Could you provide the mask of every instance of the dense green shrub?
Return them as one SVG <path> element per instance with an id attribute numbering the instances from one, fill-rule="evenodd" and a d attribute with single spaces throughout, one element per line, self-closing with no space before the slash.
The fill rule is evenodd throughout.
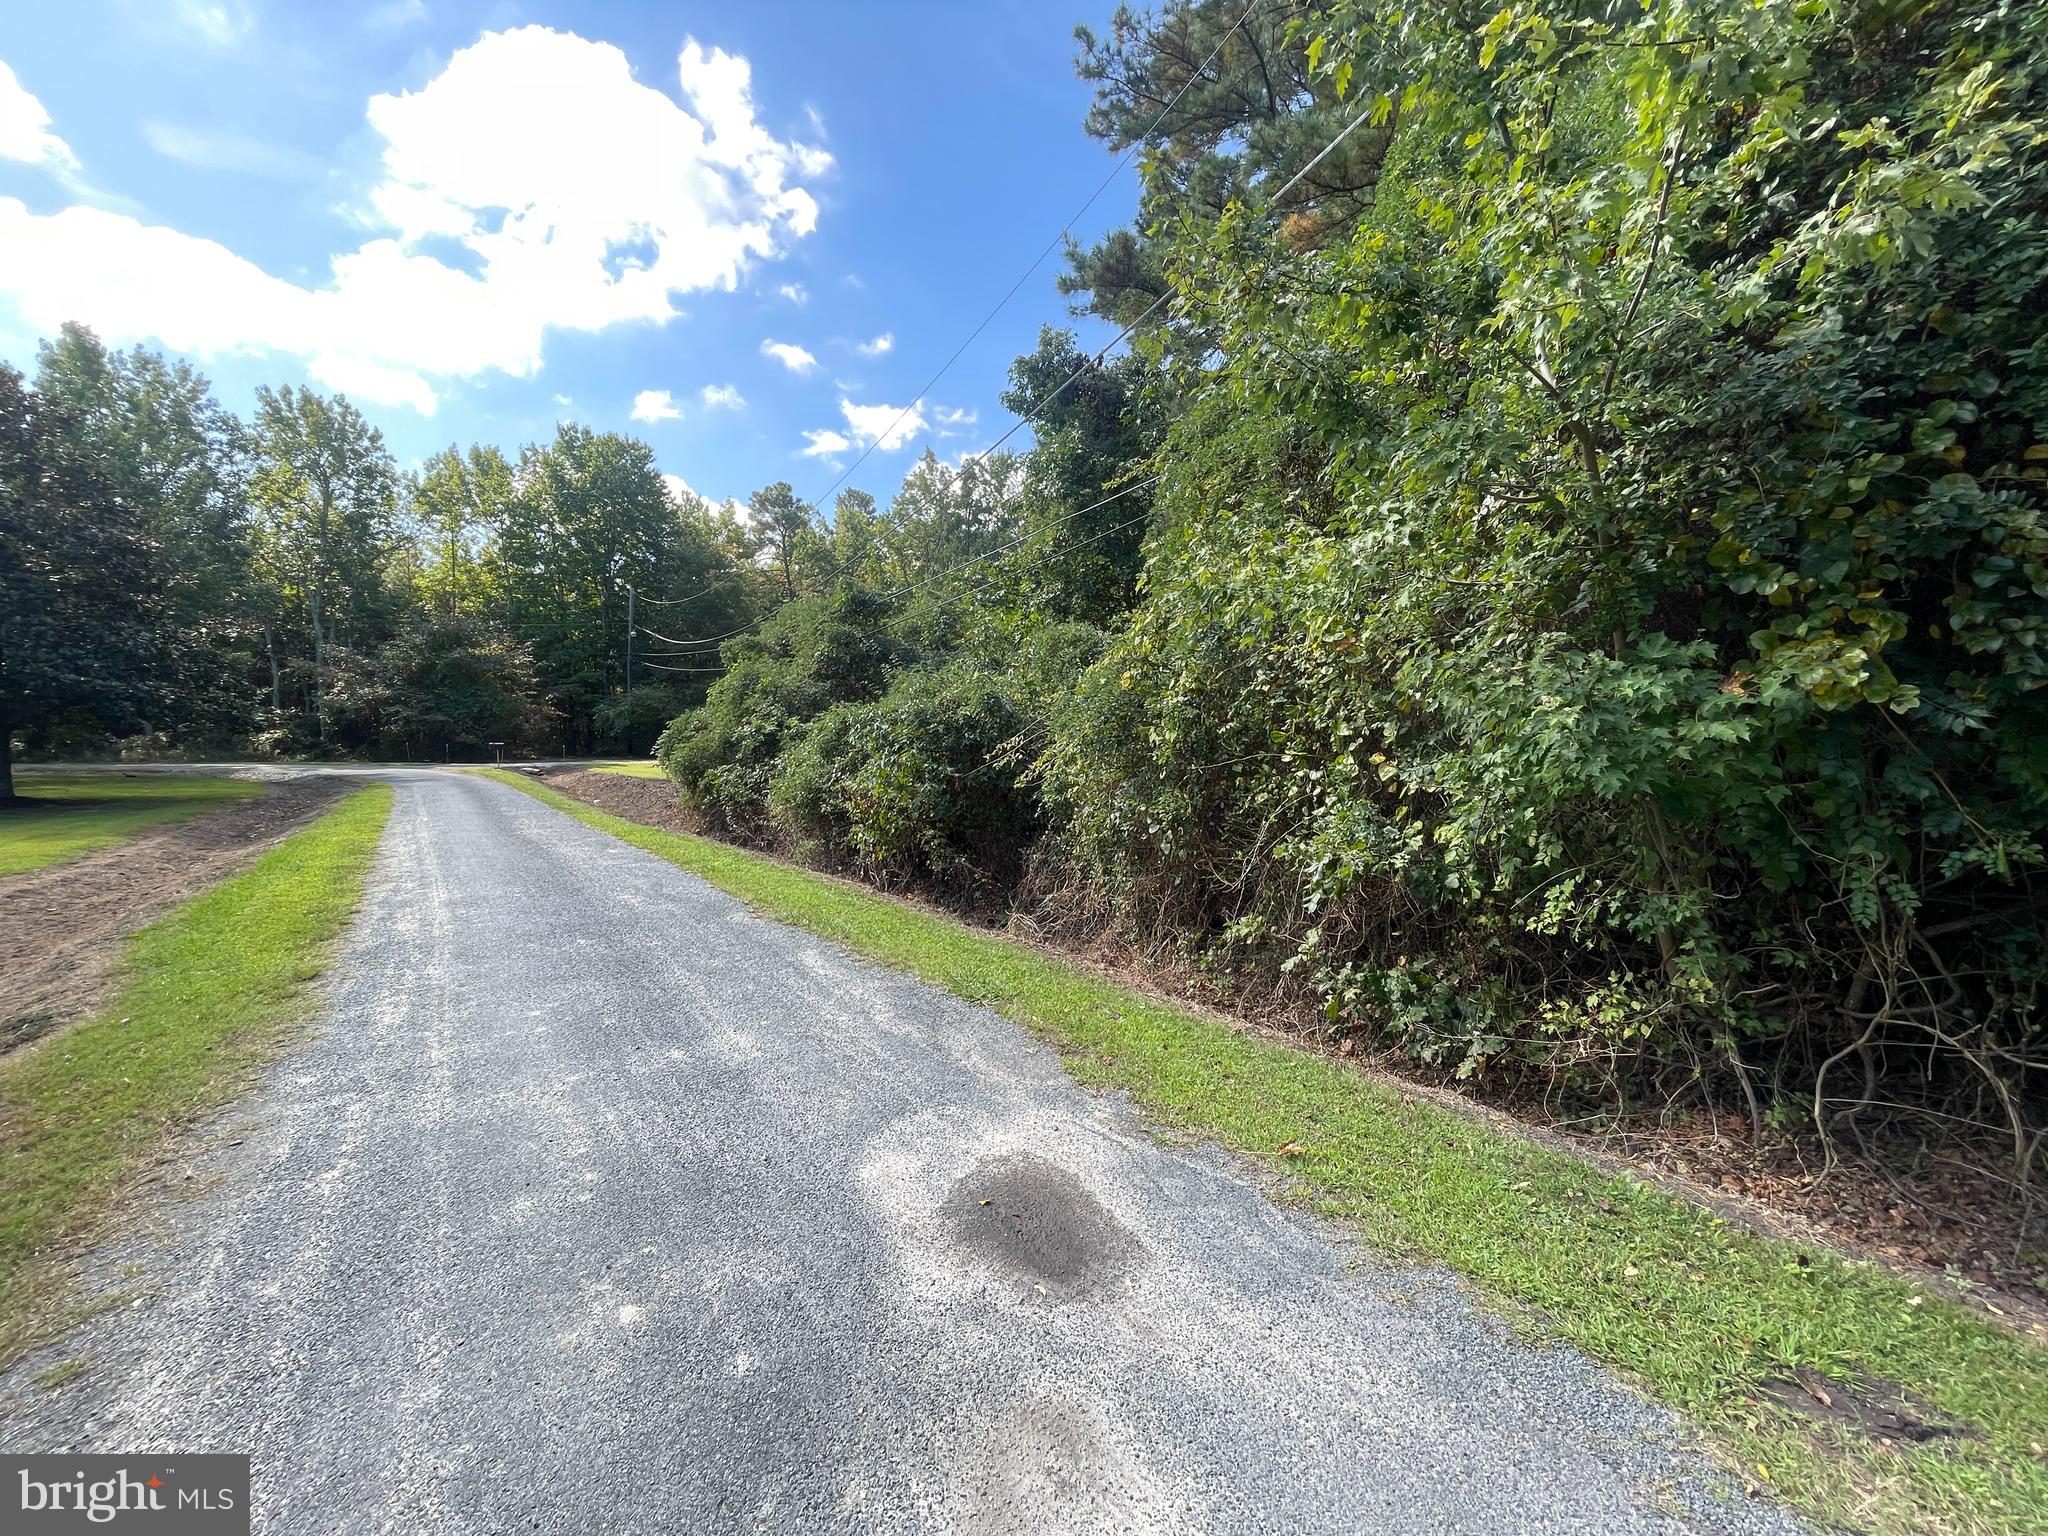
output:
<path id="1" fill-rule="evenodd" d="M 784 756 L 770 798 L 777 821 L 797 841 L 849 858 L 862 871 L 883 879 L 919 878 L 957 887 L 1006 890 L 1024 849 L 1040 828 L 1035 798 L 1019 784 L 1020 766 L 1011 747 L 1024 721 L 1004 680 L 964 661 L 941 669 L 904 671 L 884 697 L 873 702 L 841 705 L 825 713 Z"/>
<path id="2" fill-rule="evenodd" d="M 1395 9 L 1339 0 L 1289 36 L 1286 100 L 1203 82 L 1195 115 L 1153 143 L 1157 224 L 1079 259 L 1073 284 L 1146 321 L 1140 358 L 1075 370 L 1056 337 L 1018 375 L 1082 381 L 1021 476 L 1022 533 L 969 573 L 944 559 L 904 566 L 915 595 L 864 633 L 889 655 L 836 695 L 812 674 L 853 637 L 781 621 L 666 738 L 664 759 L 696 803 L 739 830 L 780 833 L 885 877 L 1006 882 L 1034 834 L 1045 888 L 1113 912 L 1134 936 L 1317 1000 L 1334 1028 L 1374 1028 L 1426 1061 L 1665 1101 L 1691 1095 L 1865 1132 L 1899 1109 L 1946 1133 L 1995 1133 L 2029 1174 L 2048 1134 L 2043 867 L 2048 821 L 2048 8 L 2005 0 L 1577 3 L 1474 12 L 1436 0 Z M 1165 76 L 1101 71 L 1100 122 L 1149 123 Z M 1293 150 L 1345 122 L 1365 129 L 1311 176 Z M 1150 521 L 1139 580 L 1127 508 Z M 1231 25 L 1214 0 L 1188 0 L 1207 28 Z M 1131 21 L 1117 47 L 1143 51 L 1148 27 Z"/>
<path id="3" fill-rule="evenodd" d="M 865 588 L 847 584 L 828 594 L 799 599 L 778 610 L 758 631 L 727 641 L 720 654 L 728 669 L 713 685 L 702 708 L 677 717 L 659 737 L 655 754 L 688 803 L 715 830 L 744 838 L 770 836 L 767 795 L 780 752 L 810 722 L 835 705 L 879 697 L 891 672 L 913 654 L 885 631 L 890 609 L 887 599 Z"/>
<path id="4" fill-rule="evenodd" d="M 1272 955 L 1319 994 L 1332 1018 L 1399 1030 L 1419 1055 L 1473 1069 L 1518 1053 L 1599 1081 L 1720 1084 L 1796 1104 L 1819 1093 L 1847 1112 L 1893 1102 L 2002 1133 L 2023 1168 L 2041 1156 L 2042 837 L 2048 825 L 2048 527 L 2048 10 L 2000 3 L 1771 7 L 1663 2 L 1643 7 L 1518 8 L 1493 17 L 1476 48 L 1453 7 L 1414 6 L 1395 30 L 1345 12 L 1318 53 L 1326 78 L 1399 127 L 1372 211 L 1346 239 L 1277 241 L 1243 215 L 1180 244 L 1189 310 L 1214 327 L 1223 366 L 1201 378 L 1162 458 L 1161 535 L 1136 621 L 1063 713 L 1044 771 L 1075 842 L 1131 915 Z"/>

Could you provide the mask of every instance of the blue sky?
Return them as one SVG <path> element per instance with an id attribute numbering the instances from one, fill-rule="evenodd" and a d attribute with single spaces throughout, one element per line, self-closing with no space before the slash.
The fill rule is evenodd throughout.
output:
<path id="1" fill-rule="evenodd" d="M 1046 322 L 1071 323 L 1055 290 L 1056 252 L 938 386 L 919 389 L 1115 163 L 1080 127 L 1090 93 L 1072 72 L 1074 22 L 1100 23 L 1108 4 L 576 3 L 572 0 L 377 0 L 357 6 L 279 0 L 73 0 L 9 8 L 0 48 L 0 357 L 28 366 L 37 337 L 76 317 L 117 343 L 144 341 L 198 360 L 229 407 L 246 413 L 258 384 L 291 382 L 347 392 L 408 464 L 450 442 L 518 445 L 551 435 L 559 417 L 644 436 L 664 470 L 716 500 L 783 478 L 813 496 L 880 437 L 851 482 L 886 498 L 925 445 L 949 460 L 988 443 L 1010 423 L 996 402 L 1008 364 Z M 1137 174 L 1128 169 L 1073 231 L 1083 239 L 1130 214 Z"/>

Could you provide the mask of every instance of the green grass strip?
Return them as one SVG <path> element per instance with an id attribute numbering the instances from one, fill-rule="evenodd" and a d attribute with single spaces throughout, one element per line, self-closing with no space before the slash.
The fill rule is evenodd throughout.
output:
<path id="1" fill-rule="evenodd" d="M 159 774 L 130 778 L 116 772 L 73 772 L 22 770 L 15 774 L 16 794 L 35 803 L 0 808 L 0 877 L 39 869 L 132 837 L 145 829 L 260 795 L 265 786 L 254 781 L 178 774 Z"/>
<path id="2" fill-rule="evenodd" d="M 763 912 L 1002 1013 L 1056 1044 L 1080 1081 L 1128 1092 L 1157 1121 L 1282 1165 L 1307 1204 L 1354 1224 L 1371 1243 L 1453 1268 L 1537 1329 L 1629 1374 L 1652 1396 L 1692 1416 L 1737 1471 L 1811 1512 L 1864 1532 L 2048 1532 L 2048 1354 L 2000 1326 L 1878 1267 L 1764 1238 L 1634 1178 L 1606 1176 L 1586 1163 L 1375 1082 L 1343 1063 L 1233 1030 L 1224 1023 L 1117 986 L 1037 950 L 715 841 L 657 830 L 595 809 L 516 774 L 492 774 L 580 820 L 696 874 Z M 1758 1385 L 1795 1367 L 1898 1382 L 1964 1434 L 1925 1445 L 1890 1446 L 1792 1414 L 1756 1396 Z M 1289 1142 L 1305 1148 L 1299 1156 L 1274 1157 Z"/>
<path id="3" fill-rule="evenodd" d="M 661 768 L 657 764 L 632 762 L 595 765 L 594 771 L 644 779 L 665 780 L 666 776 Z"/>
<path id="4" fill-rule="evenodd" d="M 360 790 L 237 875 L 178 907 L 128 941 L 122 988 L 107 1011 L 0 1060 L 0 1363 L 11 1359 L 55 1322 L 66 1287 L 63 1262 L 97 1228 L 123 1190 L 175 1135 L 229 1101 L 314 1001 L 306 984 L 324 971 L 333 942 L 355 907 L 393 796 L 389 786 Z"/>

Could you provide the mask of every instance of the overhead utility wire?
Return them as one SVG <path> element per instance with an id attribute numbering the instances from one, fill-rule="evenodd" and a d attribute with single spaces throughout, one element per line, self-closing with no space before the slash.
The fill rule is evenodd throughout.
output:
<path id="1" fill-rule="evenodd" d="M 1057 246 L 1071 235 L 1072 226 L 1080 220 L 1130 162 L 1195 82 L 1205 75 L 1233 36 L 1242 28 L 1261 0 L 1252 0 L 1198 69 L 1192 72 L 1142 133 L 1130 146 L 1085 201 L 956 350 L 896 418 L 822 494 L 829 496 L 887 439 L 945 374 Z M 815 506 L 822 502 L 822 496 L 813 500 Z"/>
<path id="2" fill-rule="evenodd" d="M 1038 558 L 1024 563 L 1020 570 L 1029 570 L 1075 552 L 1145 520 L 1150 515 L 1148 511 L 1125 519 L 1087 538 L 1054 548 Z M 959 569 L 1000 552 L 994 550 L 947 568 L 889 595 L 899 595 L 920 589 Z M 651 669 L 680 673 L 718 673 L 727 670 L 721 666 L 701 667 L 676 667 L 647 662 Z M 960 598 L 987 592 L 993 586 L 993 582 L 981 582 L 941 602 L 956 601 Z M 1125 490 L 1135 490 L 1139 486 L 1133 485 Z"/>
<path id="3" fill-rule="evenodd" d="M 1148 306 L 1122 328 L 1118 334 L 1058 384 L 1037 399 L 1020 419 L 980 455 L 985 458 L 1037 417 L 1039 413 L 1091 367 L 1098 366 L 1109 351 L 1133 333 L 1140 324 L 1178 293 L 1183 280 L 1175 279 Z M 1367 110 L 1353 117 L 1329 142 L 1270 196 L 1269 204 L 1278 202 L 1372 115 Z M 696 640 L 679 640 L 642 630 L 663 643 L 698 647 L 718 644 L 759 627 L 784 605 L 778 603 L 777 608 L 732 631 Z M 845 567 L 836 567 L 834 575 L 843 574 Z M 1138 488 L 1136 483 L 1124 491 Z"/>
<path id="4" fill-rule="evenodd" d="M 1131 161 L 1197 79 L 1201 79 L 1261 2 L 1253 0 L 1200 66 L 1186 80 L 1079 207 L 962 342 L 891 423 L 811 504 L 820 505 L 902 424 L 923 397 L 931 391 L 1043 263 L 1047 256 L 1071 235 L 1072 226 L 1082 218 Z M 641 598 L 644 602 L 659 606 L 679 606 L 704 595 L 743 574 L 738 571 L 716 579 L 683 597 L 670 599 Z"/>
<path id="5" fill-rule="evenodd" d="M 934 572 L 916 582 L 884 593 L 885 598 L 901 597 L 953 572 L 994 557 L 1048 531 L 1156 483 L 1162 476 L 1154 474 L 1124 487 L 1099 500 L 999 545 Z M 695 641 L 665 636 L 639 624 L 638 633 L 666 644 L 699 647 L 744 632 L 744 628 L 730 635 Z M 646 653 L 663 656 L 689 656 L 700 653 L 685 650 L 676 652 Z M 765 622 L 770 613 L 754 623 Z"/>

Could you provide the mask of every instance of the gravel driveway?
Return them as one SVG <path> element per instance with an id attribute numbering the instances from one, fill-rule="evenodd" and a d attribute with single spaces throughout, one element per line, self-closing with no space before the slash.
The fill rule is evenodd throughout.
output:
<path id="1" fill-rule="evenodd" d="M 255 1458 L 257 1529 L 280 1532 L 1590 1532 L 1792 1530 L 1780 1514 L 1715 1485 L 1674 1424 L 1571 1351 L 1521 1344 L 1444 1274 L 1384 1261 L 1342 1233 L 1271 1204 L 1244 1168 L 1208 1150 L 1161 1145 L 1121 1102 L 1073 1086 L 1051 1053 L 1003 1019 L 763 919 L 696 879 L 501 784 L 458 774 L 392 772 L 399 794 L 361 915 L 331 979 L 325 1023 L 191 1151 L 197 1191 L 95 1262 L 108 1285 L 139 1260 L 145 1293 L 18 1368 L 0 1389 L 5 1449 L 247 1451 Z M 83 1348 L 91 1368 L 51 1391 L 30 1376 Z"/>

